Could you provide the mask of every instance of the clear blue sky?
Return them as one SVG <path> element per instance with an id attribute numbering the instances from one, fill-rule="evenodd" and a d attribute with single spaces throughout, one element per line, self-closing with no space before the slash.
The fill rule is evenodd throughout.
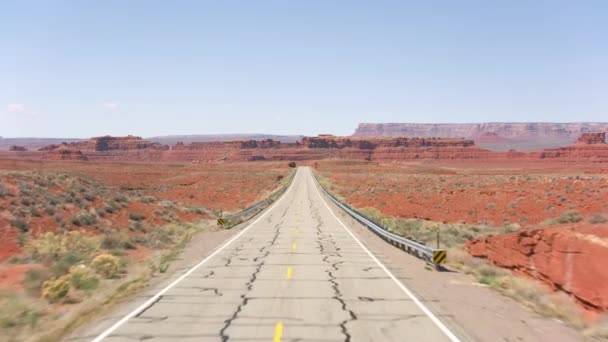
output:
<path id="1" fill-rule="evenodd" d="M 50 1 L 7 0 L 0 2 L 0 136 L 85 137 L 104 134 L 133 134 L 146 136 L 176 134 L 235 133 L 315 134 L 319 133 L 350 134 L 359 122 L 585 121 L 608 121 L 608 1 L 559 0 L 400 1 L 249 1 Z"/>

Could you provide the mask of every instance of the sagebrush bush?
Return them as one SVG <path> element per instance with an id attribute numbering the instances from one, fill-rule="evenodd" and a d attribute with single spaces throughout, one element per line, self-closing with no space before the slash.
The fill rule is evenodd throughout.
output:
<path id="1" fill-rule="evenodd" d="M 129 213 L 129 219 L 135 221 L 141 221 L 145 219 L 146 217 L 146 216 L 140 213 Z"/>
<path id="2" fill-rule="evenodd" d="M 61 300 L 67 296 L 69 292 L 70 286 L 68 279 L 64 275 L 64 277 L 55 278 L 48 280 L 43 284 L 42 291 L 42 297 L 47 300 L 51 303 L 55 303 Z"/>
<path id="3" fill-rule="evenodd" d="M 29 224 L 22 219 L 16 219 L 12 221 L 11 224 L 22 232 L 28 232 L 29 230 Z"/>
<path id="4" fill-rule="evenodd" d="M 589 220 L 590 223 L 593 224 L 597 224 L 604 223 L 608 222 L 608 217 L 598 214 L 594 214 Z"/>
<path id="5" fill-rule="evenodd" d="M 76 289 L 87 290 L 92 290 L 96 288 L 99 283 L 99 279 L 95 272 L 95 271 L 83 264 L 79 264 L 70 268 L 68 276 L 70 284 Z"/>
<path id="6" fill-rule="evenodd" d="M 560 217 L 549 219 L 544 221 L 544 224 L 549 225 L 562 224 L 571 223 L 575 223 L 579 222 L 583 220 L 583 217 L 577 211 L 573 210 L 569 210 L 564 212 L 559 216 Z"/>
<path id="7" fill-rule="evenodd" d="M 31 257 L 36 261 L 51 262 L 66 259 L 79 261 L 88 259 L 100 248 L 100 241 L 99 237 L 91 237 L 85 236 L 79 232 L 75 231 L 71 231 L 66 234 L 55 234 L 49 231 L 39 238 L 29 240 L 26 245 L 26 249 Z"/>
<path id="8" fill-rule="evenodd" d="M 99 255 L 95 257 L 91 263 L 91 266 L 94 270 L 105 278 L 109 279 L 118 277 L 122 272 L 122 264 L 120 258 L 113 255 L 104 253 Z"/>
<path id="9" fill-rule="evenodd" d="M 101 242 L 101 248 L 108 250 L 136 249 L 136 248 L 131 241 L 128 235 L 124 233 L 118 232 L 112 232 L 105 235 Z"/>
<path id="10" fill-rule="evenodd" d="M 88 226 L 93 225 L 97 222 L 97 218 L 93 215 L 86 213 L 81 213 L 73 216 L 71 221 L 73 225 L 80 226 Z"/>

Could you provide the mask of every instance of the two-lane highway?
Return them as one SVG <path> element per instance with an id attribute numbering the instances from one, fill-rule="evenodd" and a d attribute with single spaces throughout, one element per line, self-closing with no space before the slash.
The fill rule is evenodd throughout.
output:
<path id="1" fill-rule="evenodd" d="M 282 198 L 216 251 L 130 313 L 115 320 L 114 324 L 95 336 L 87 336 L 90 341 L 121 341 L 141 340 L 162 341 L 434 341 L 458 341 L 456 337 L 364 247 L 332 211 L 320 193 L 308 168 L 300 168 L 291 186 Z"/>

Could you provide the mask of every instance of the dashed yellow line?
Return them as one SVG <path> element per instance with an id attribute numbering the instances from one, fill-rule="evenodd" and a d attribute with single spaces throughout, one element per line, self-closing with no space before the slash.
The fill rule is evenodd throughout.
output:
<path id="1" fill-rule="evenodd" d="M 296 250 L 297 246 L 295 242 L 293 242 L 291 246 L 291 250 L 294 251 Z"/>
<path id="2" fill-rule="evenodd" d="M 299 230 L 298 232 L 298 228 L 295 228 L 294 232 L 294 236 L 295 234 L 297 237 Z"/>
<path id="3" fill-rule="evenodd" d="M 278 322 L 275 327 L 274 339 L 272 340 L 275 342 L 280 342 L 281 340 L 283 330 L 283 326 L 282 322 Z"/>
<path id="4" fill-rule="evenodd" d="M 287 269 L 286 278 L 289 279 L 292 277 L 292 267 L 288 267 Z"/>

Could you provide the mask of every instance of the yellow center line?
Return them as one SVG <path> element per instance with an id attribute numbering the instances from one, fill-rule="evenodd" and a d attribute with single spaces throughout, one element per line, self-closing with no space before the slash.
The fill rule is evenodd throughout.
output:
<path id="1" fill-rule="evenodd" d="M 292 251 L 295 251 L 297 247 L 296 243 L 294 241 L 291 246 Z"/>
<path id="2" fill-rule="evenodd" d="M 289 279 L 292 277 L 292 267 L 288 267 L 287 270 L 286 278 Z"/>
<path id="3" fill-rule="evenodd" d="M 295 228 L 294 233 L 294 235 L 298 235 L 298 230 L 299 229 Z"/>
<path id="4" fill-rule="evenodd" d="M 281 340 L 283 330 L 283 326 L 282 322 L 278 322 L 275 327 L 274 342 L 280 342 Z"/>

